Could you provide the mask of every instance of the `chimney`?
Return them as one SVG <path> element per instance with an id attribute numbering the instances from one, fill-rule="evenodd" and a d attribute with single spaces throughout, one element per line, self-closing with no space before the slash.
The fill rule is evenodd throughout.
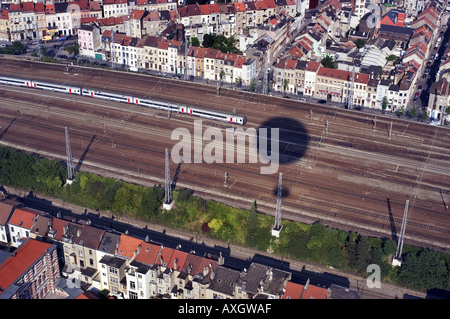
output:
<path id="1" fill-rule="evenodd" d="M 77 230 L 77 237 L 80 237 L 81 233 L 81 228 Z"/>

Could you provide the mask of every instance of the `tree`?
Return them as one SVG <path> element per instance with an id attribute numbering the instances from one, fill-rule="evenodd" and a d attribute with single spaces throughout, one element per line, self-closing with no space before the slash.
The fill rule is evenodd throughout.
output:
<path id="1" fill-rule="evenodd" d="M 242 76 L 241 78 L 240 76 L 236 78 L 235 81 L 237 87 L 241 87 L 242 85 Z"/>
<path id="2" fill-rule="evenodd" d="M 193 46 L 200 47 L 200 42 L 198 38 L 196 37 L 192 37 L 191 40 L 191 45 Z"/>
<path id="3" fill-rule="evenodd" d="M 389 103 L 387 96 L 384 96 L 382 102 L 382 112 L 384 115 L 386 108 L 387 110 L 387 107 Z"/>
<path id="4" fill-rule="evenodd" d="M 435 288 L 439 289 L 443 289 L 447 288 L 449 271 L 444 259 L 440 257 L 438 252 L 429 250 L 418 251 L 418 254 L 408 253 L 402 262 L 402 266 L 399 270 L 398 279 L 402 285 L 403 284 L 410 288 L 417 289 L 422 289 L 426 290 Z"/>
<path id="5" fill-rule="evenodd" d="M 362 39 L 358 39 L 354 41 L 354 42 L 358 49 L 363 48 L 365 45 L 366 44 L 364 40 Z"/>
<path id="6" fill-rule="evenodd" d="M 398 59 L 398 57 L 396 55 L 392 54 L 386 57 L 387 62 L 388 61 L 391 62 L 391 61 L 395 63 L 393 64 L 396 64 Z"/>
<path id="7" fill-rule="evenodd" d="M 178 201 L 180 201 L 180 202 L 188 200 L 191 195 L 192 195 L 192 191 L 190 189 L 184 188 L 182 189 L 180 189 L 178 193 Z"/>
<path id="8" fill-rule="evenodd" d="M 365 237 L 360 237 L 356 245 L 356 252 L 355 267 L 358 272 L 365 272 L 371 260 L 370 249 L 370 245 L 369 240 Z"/>
<path id="9" fill-rule="evenodd" d="M 396 242 L 390 239 L 388 239 L 383 242 L 383 250 L 384 254 L 389 255 L 393 255 L 395 252 L 396 254 L 397 246 Z"/>
<path id="10" fill-rule="evenodd" d="M 71 46 L 68 46 L 65 48 L 65 52 L 66 50 L 70 55 L 74 54 L 75 56 L 79 54 L 79 46 L 78 42 L 76 43 L 75 44 Z"/>
<path id="11" fill-rule="evenodd" d="M 253 202 L 250 210 L 248 219 L 247 224 L 247 226 L 246 241 L 249 246 L 254 247 L 256 244 L 255 237 L 256 239 L 256 233 L 258 229 L 258 215 L 256 209 L 256 202 L 257 201 Z"/>
<path id="12" fill-rule="evenodd" d="M 216 36 L 212 34 L 205 34 L 203 37 L 203 39 L 202 46 L 206 48 L 211 48 L 214 44 Z"/>
<path id="13" fill-rule="evenodd" d="M 286 90 L 289 84 L 289 79 L 284 78 L 283 83 L 283 92 L 286 93 Z"/>
<path id="14" fill-rule="evenodd" d="M 254 91 L 255 89 L 255 79 L 251 79 L 250 83 L 249 88 L 250 91 Z"/>
<path id="15" fill-rule="evenodd" d="M 329 68 L 337 69 L 337 65 L 333 57 L 329 55 L 328 55 L 323 58 L 322 58 L 321 62 L 322 66 Z"/>

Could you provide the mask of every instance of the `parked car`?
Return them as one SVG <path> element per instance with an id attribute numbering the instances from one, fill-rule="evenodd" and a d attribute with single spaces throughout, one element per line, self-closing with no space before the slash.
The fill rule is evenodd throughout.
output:
<path id="1" fill-rule="evenodd" d="M 304 102 L 308 101 L 305 99 L 307 98 L 299 98 L 299 101 Z"/>

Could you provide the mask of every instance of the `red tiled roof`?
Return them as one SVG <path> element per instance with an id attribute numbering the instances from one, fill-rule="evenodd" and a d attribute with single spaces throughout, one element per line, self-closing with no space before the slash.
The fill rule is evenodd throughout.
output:
<path id="1" fill-rule="evenodd" d="M 110 30 L 105 30 L 102 35 L 102 36 L 107 37 L 112 37 L 112 31 Z"/>
<path id="2" fill-rule="evenodd" d="M 327 293 L 327 289 L 311 285 L 308 285 L 308 288 L 303 290 L 303 294 L 301 299 L 326 299 Z"/>
<path id="3" fill-rule="evenodd" d="M 117 249 L 117 255 L 129 258 L 133 257 L 134 253 L 137 249 L 139 245 L 143 244 L 143 240 L 136 238 L 123 234 L 120 237 L 120 241 L 119 246 Z"/>
<path id="4" fill-rule="evenodd" d="M 131 18 L 133 19 L 137 19 L 138 20 L 142 19 L 143 16 L 145 12 L 145 10 L 133 10 L 131 14 Z"/>
<path id="5" fill-rule="evenodd" d="M 209 4 L 204 4 L 200 5 L 200 11 L 202 15 L 206 15 L 211 14 L 211 10 Z"/>
<path id="6" fill-rule="evenodd" d="M 245 7 L 244 3 L 234 3 L 234 8 L 235 6 L 236 11 L 240 11 L 241 12 L 245 11 Z"/>
<path id="7" fill-rule="evenodd" d="M 173 249 L 167 247 L 161 246 L 161 248 L 159 251 L 159 253 L 155 261 L 155 264 L 161 265 L 169 267 L 169 263 L 171 259 L 172 255 L 174 251 Z"/>
<path id="8" fill-rule="evenodd" d="M 40 2 L 36 3 L 35 2 L 34 8 L 34 12 L 37 13 L 44 13 L 45 11 L 45 7 L 44 3 Z"/>
<path id="9" fill-rule="evenodd" d="M 1 10 L 0 13 L 0 19 L 9 19 L 9 14 L 8 10 L 4 9 L 6 10 Z"/>
<path id="10" fill-rule="evenodd" d="M 34 6 L 33 2 L 22 2 L 21 5 L 22 12 L 33 12 L 34 10 Z"/>
<path id="11" fill-rule="evenodd" d="M 210 276 L 211 272 L 213 272 L 216 267 L 217 263 L 217 261 L 198 256 L 191 254 L 189 254 L 186 259 L 183 269 L 184 272 L 190 274 L 194 276 L 197 274 L 202 274 L 206 267 L 208 270 L 208 276 Z"/>
<path id="12" fill-rule="evenodd" d="M 188 256 L 188 253 L 177 250 L 174 250 L 170 260 L 167 265 L 167 267 L 175 270 L 180 271 L 183 269 L 185 262 Z"/>
<path id="13" fill-rule="evenodd" d="M 0 266 L 0 286 L 4 289 L 6 289 L 12 284 L 34 263 L 44 255 L 47 250 L 51 247 L 51 244 L 32 239 L 27 239 L 15 252 L 13 256 L 8 257 Z M 2 290 L 0 290 L 0 295 L 2 294 Z"/>
<path id="14" fill-rule="evenodd" d="M 20 4 L 11 4 L 9 8 L 10 13 L 12 11 L 20 11 L 21 9 Z"/>
<path id="15" fill-rule="evenodd" d="M 320 67 L 317 72 L 318 77 L 319 76 L 323 76 L 328 78 L 344 80 L 351 80 L 352 76 L 352 72 L 347 71 L 343 70 L 328 68 L 321 66 Z M 369 74 L 355 73 L 355 77 L 354 79 L 355 83 L 360 83 L 367 84 L 369 80 Z"/>
<path id="16" fill-rule="evenodd" d="M 54 238 L 60 241 L 62 240 L 62 237 L 64 233 L 64 227 L 68 224 L 73 224 L 65 220 L 57 218 L 53 218 L 51 227 L 56 231 L 55 237 Z"/>
<path id="17" fill-rule="evenodd" d="M 273 0 L 263 0 L 265 4 L 268 9 L 272 9 L 276 8 L 275 1 Z"/>
<path id="18" fill-rule="evenodd" d="M 246 61 L 244 57 L 238 57 L 236 60 L 235 64 L 235 68 L 242 68 L 242 67 L 245 62 Z"/>
<path id="19" fill-rule="evenodd" d="M 32 229 L 31 228 L 33 224 L 33 220 L 37 215 L 41 215 L 41 212 L 28 208 L 19 208 L 14 210 L 14 212 L 10 219 L 9 223 L 15 226 L 17 226 L 28 229 Z"/>
<path id="20" fill-rule="evenodd" d="M 302 294 L 303 292 L 304 286 L 299 284 L 294 283 L 290 281 L 289 280 L 286 284 L 285 290 L 284 294 L 281 299 L 301 299 Z"/>
<path id="21" fill-rule="evenodd" d="M 144 242 L 143 241 L 140 245 L 140 250 L 139 254 L 136 255 L 135 260 L 142 263 L 149 265 L 153 265 L 155 262 L 159 252 L 160 246 Z"/>
<path id="22" fill-rule="evenodd" d="M 97 21 L 99 19 L 96 17 L 84 17 L 80 18 L 80 23 L 83 24 L 89 24 Z"/>
<path id="23" fill-rule="evenodd" d="M 55 9 L 54 4 L 46 4 L 45 6 L 45 10 L 46 14 L 50 14 L 55 13 Z"/>
<path id="24" fill-rule="evenodd" d="M 320 66 L 320 62 L 310 61 L 307 64 L 306 71 L 318 72 L 316 71 L 318 70 Z"/>

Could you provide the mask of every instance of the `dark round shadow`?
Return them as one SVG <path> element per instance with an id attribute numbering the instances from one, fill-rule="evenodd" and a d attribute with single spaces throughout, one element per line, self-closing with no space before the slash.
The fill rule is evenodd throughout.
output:
<path id="1" fill-rule="evenodd" d="M 281 198 L 285 198 L 289 197 L 290 193 L 290 190 L 287 188 L 283 186 L 282 185 L 281 194 Z M 278 195 L 278 185 L 272 189 L 274 190 L 272 191 L 274 196 L 277 197 Z"/>
<path id="2" fill-rule="evenodd" d="M 279 164 L 284 164 L 298 161 L 300 159 L 304 156 L 308 146 L 310 137 L 304 125 L 300 122 L 294 119 L 285 117 L 278 117 L 270 119 L 257 128 L 257 147 L 259 156 L 261 160 L 270 160 L 272 155 L 272 147 L 274 152 L 279 151 Z M 276 132 L 277 128 L 279 137 L 278 142 L 278 150 L 276 150 Z M 266 146 L 264 145 L 264 141 L 259 139 L 264 139 L 265 135 L 262 129 L 266 129 Z"/>

